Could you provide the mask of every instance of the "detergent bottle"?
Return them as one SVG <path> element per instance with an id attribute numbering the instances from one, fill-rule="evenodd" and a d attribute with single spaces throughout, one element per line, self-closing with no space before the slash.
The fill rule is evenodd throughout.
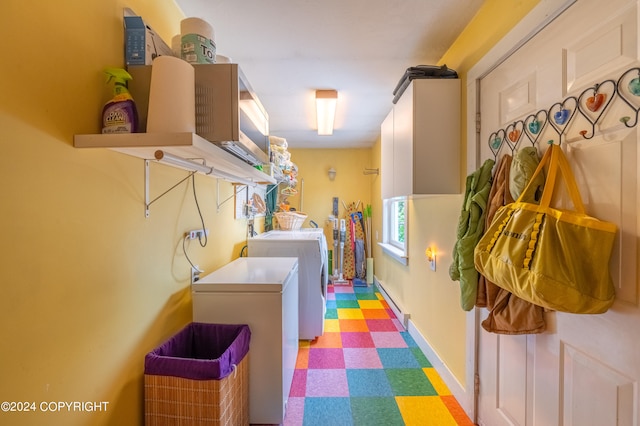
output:
<path id="1" fill-rule="evenodd" d="M 102 133 L 136 133 L 138 130 L 138 112 L 134 101 L 127 88 L 127 82 L 132 79 L 131 75 L 124 69 L 114 68 L 108 68 L 104 70 L 108 77 L 107 82 L 114 82 L 114 97 L 103 107 Z"/>

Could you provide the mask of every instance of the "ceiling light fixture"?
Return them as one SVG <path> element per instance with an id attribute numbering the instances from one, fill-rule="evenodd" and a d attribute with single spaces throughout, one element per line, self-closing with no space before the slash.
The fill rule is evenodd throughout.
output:
<path id="1" fill-rule="evenodd" d="M 338 94 L 336 90 L 316 90 L 317 129 L 318 135 L 332 135 L 335 117 Z"/>

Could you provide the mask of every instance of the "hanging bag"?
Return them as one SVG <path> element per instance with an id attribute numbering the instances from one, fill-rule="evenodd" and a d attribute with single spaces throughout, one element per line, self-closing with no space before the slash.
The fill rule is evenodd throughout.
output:
<path id="1" fill-rule="evenodd" d="M 609 263 L 616 232 L 616 225 L 587 216 L 572 171 L 559 145 L 550 145 L 537 168 L 531 181 L 548 165 L 548 173 L 540 204 L 527 203 L 522 201 L 526 194 L 535 188 L 529 184 L 515 202 L 498 209 L 490 226 L 474 249 L 474 264 L 479 272 L 500 287 L 531 303 L 550 309 L 564 312 L 590 314 L 603 313 L 613 304 L 615 293 L 609 270 Z M 550 205 L 558 175 L 562 176 L 575 210 L 554 209 Z"/>

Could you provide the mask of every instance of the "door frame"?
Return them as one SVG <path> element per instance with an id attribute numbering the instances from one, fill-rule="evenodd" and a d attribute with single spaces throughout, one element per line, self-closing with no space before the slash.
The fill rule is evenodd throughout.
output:
<path id="1" fill-rule="evenodd" d="M 480 110 L 480 83 L 482 79 L 578 0 L 564 0 L 558 4 L 558 0 L 542 0 L 517 25 L 468 71 L 466 81 L 466 94 L 467 98 L 465 115 L 467 123 L 465 176 L 472 173 L 481 166 L 480 150 L 481 145 L 479 124 Z M 479 383 L 478 378 L 478 366 L 480 322 L 480 311 L 477 307 L 466 314 L 466 352 L 471 355 L 466 358 L 466 375 L 465 379 L 467 396 L 464 406 L 472 408 L 469 415 L 477 425 Z"/>

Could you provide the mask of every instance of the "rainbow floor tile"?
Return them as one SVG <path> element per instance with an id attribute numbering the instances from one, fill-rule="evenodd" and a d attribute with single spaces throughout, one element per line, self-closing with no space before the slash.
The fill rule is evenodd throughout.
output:
<path id="1" fill-rule="evenodd" d="M 473 424 L 410 335 L 404 329 L 375 286 L 355 287 L 349 285 L 333 286 L 329 285 L 324 335 L 311 342 L 301 340 L 284 426 L 346 425 L 381 426 L 401 425 L 440 426 Z"/>

